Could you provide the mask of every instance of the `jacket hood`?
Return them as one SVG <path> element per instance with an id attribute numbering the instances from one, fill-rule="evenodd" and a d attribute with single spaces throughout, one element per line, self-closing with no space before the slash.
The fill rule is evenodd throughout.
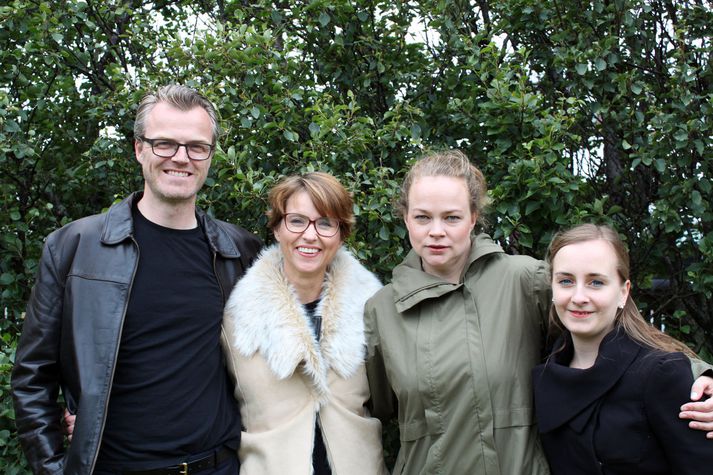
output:
<path id="1" fill-rule="evenodd" d="M 111 206 L 107 214 L 101 234 L 101 243 L 109 245 L 115 245 L 131 237 L 133 233 L 133 226 L 132 211 L 133 205 L 141 199 L 143 192 L 134 192 L 123 200 Z M 228 234 L 222 228 L 220 222 L 211 218 L 201 209 L 196 208 L 196 214 L 198 222 L 204 231 L 212 250 L 225 258 L 239 258 L 241 254 Z"/>
<path id="2" fill-rule="evenodd" d="M 259 352 L 277 377 L 283 379 L 290 377 L 298 367 L 311 380 L 317 399 L 324 401 L 329 396 L 327 373 L 330 369 L 345 379 L 353 375 L 364 362 L 365 342 L 363 319 L 364 304 L 381 286 L 379 280 L 342 247 L 338 252 L 327 270 L 316 314 L 323 316 L 322 333 L 319 343 L 315 338 L 310 320 L 299 301 L 295 291 L 283 272 L 283 257 L 278 245 L 273 245 L 263 251 L 259 258 L 235 287 L 226 305 L 225 316 L 235 328 L 235 338 L 229 343 L 245 358 Z"/>
<path id="3" fill-rule="evenodd" d="M 422 269 L 420 256 L 412 249 L 401 264 L 394 268 L 392 285 L 394 290 L 394 300 L 398 311 L 403 312 L 425 300 L 438 297 L 461 287 L 464 276 L 478 260 L 484 259 L 492 255 L 504 252 L 501 247 L 497 244 L 486 234 L 478 234 L 472 238 L 470 254 L 458 284 L 447 282 L 439 277 L 426 273 Z"/>

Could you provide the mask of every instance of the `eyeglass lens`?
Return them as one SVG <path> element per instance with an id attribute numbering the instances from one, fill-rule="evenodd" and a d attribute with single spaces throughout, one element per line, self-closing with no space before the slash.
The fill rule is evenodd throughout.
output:
<path id="1" fill-rule="evenodd" d="M 157 155 L 166 158 L 174 157 L 181 146 L 185 147 L 189 158 L 196 160 L 204 160 L 209 158 L 212 149 L 211 145 L 203 143 L 198 143 L 180 144 L 176 142 L 168 140 L 154 140 L 151 144 L 153 152 Z"/>
<path id="2" fill-rule="evenodd" d="M 285 223 L 288 230 L 292 232 L 299 233 L 303 232 L 308 228 L 310 224 L 314 223 L 316 231 L 318 234 L 324 237 L 330 237 L 336 234 L 339 228 L 339 223 L 336 219 L 328 217 L 321 217 L 311 220 L 303 215 L 295 213 L 289 213 L 285 215 Z"/>

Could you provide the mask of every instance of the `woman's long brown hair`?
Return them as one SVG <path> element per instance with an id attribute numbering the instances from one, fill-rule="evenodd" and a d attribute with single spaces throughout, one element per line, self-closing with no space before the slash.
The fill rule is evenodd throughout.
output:
<path id="1" fill-rule="evenodd" d="M 562 248 L 569 245 L 590 241 L 600 240 L 608 242 L 612 247 L 617 258 L 616 266 L 618 274 L 622 284 L 629 280 L 630 270 L 630 264 L 628 252 L 625 245 L 619 236 L 612 228 L 603 225 L 583 224 L 557 234 L 553 237 L 548 250 L 546 259 L 550 267 L 550 279 L 552 279 L 551 271 L 553 259 Z M 692 358 L 697 358 L 696 354 L 687 346 L 683 343 L 657 329 L 645 321 L 633 300 L 630 292 L 623 308 L 619 310 L 615 319 L 615 327 L 623 328 L 628 336 L 642 345 L 654 349 L 670 352 L 680 351 Z M 555 329 L 562 333 L 567 332 L 558 317 L 552 304 L 549 315 L 550 329 Z"/>

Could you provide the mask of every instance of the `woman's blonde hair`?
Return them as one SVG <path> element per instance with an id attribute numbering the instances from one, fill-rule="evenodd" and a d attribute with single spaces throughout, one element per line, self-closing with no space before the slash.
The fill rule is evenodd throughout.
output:
<path id="1" fill-rule="evenodd" d="M 481 228 L 486 225 L 484 212 L 488 204 L 486 179 L 479 168 L 472 164 L 464 153 L 458 150 L 449 150 L 447 151 L 433 152 L 425 155 L 414 164 L 408 172 L 404 179 L 396 206 L 397 212 L 403 217 L 407 215 L 409 205 L 408 198 L 411 187 L 416 179 L 427 176 L 431 177 L 442 176 L 461 178 L 465 180 L 469 195 L 470 212 L 476 212 L 478 216 L 477 221 Z"/>
<path id="2" fill-rule="evenodd" d="M 616 256 L 616 269 L 622 284 L 629 280 L 630 270 L 630 264 L 628 252 L 625 245 L 617 233 L 609 226 L 590 224 L 583 224 L 567 230 L 557 233 L 551 241 L 546 258 L 551 270 L 552 262 L 559 251 L 566 246 L 589 241 L 601 240 L 609 243 L 612 247 Z M 664 333 L 646 322 L 634 302 L 630 292 L 623 308 L 619 310 L 615 319 L 615 327 L 623 328 L 627 335 L 642 345 L 654 349 L 670 352 L 680 351 L 691 357 L 696 357 L 695 353 L 683 343 Z M 567 332 L 558 317 L 552 304 L 549 315 L 550 328 L 563 333 Z"/>

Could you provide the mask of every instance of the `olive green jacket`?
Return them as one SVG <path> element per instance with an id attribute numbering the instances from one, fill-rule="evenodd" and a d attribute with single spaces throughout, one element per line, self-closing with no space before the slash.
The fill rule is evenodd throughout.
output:
<path id="1" fill-rule="evenodd" d="M 549 470 L 539 442 L 534 416 L 531 370 L 541 359 L 547 313 L 551 299 L 546 264 L 529 257 L 508 255 L 485 234 L 474 237 L 468 262 L 459 284 L 448 283 L 421 270 L 420 258 L 412 251 L 393 272 L 393 281 L 368 300 L 365 312 L 368 349 L 367 372 L 372 396 L 373 414 L 385 421 L 398 415 L 401 447 L 393 474 L 504 475 L 546 475 Z"/>

